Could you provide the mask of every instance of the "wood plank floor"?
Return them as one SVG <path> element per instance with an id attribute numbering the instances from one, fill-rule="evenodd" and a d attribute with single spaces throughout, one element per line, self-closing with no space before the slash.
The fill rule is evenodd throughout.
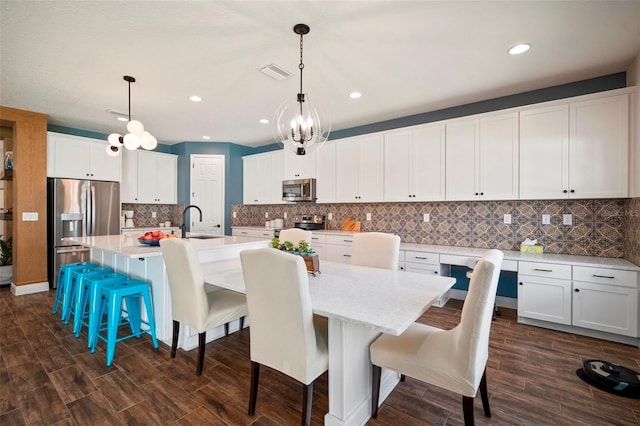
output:
<path id="1" fill-rule="evenodd" d="M 118 343 L 114 364 L 108 369 L 105 365 L 104 345 L 93 355 L 86 348 L 86 336 L 73 337 L 70 324 L 66 326 L 51 312 L 54 292 L 15 297 L 5 288 L 0 290 L 0 425 L 40 424 L 79 425 L 113 424 L 186 425 L 299 425 L 301 405 L 301 386 L 282 374 L 263 368 L 256 415 L 252 418 L 246 414 L 250 373 L 249 350 L 249 328 L 208 344 L 203 376 L 195 376 L 196 351 L 179 351 L 176 359 L 170 361 L 168 349 L 165 345 L 154 351 L 148 338 L 132 339 Z M 476 425 L 640 425 L 640 401 L 614 396 L 591 387 L 579 380 L 575 373 L 585 359 L 603 359 L 640 371 L 640 350 L 634 347 L 517 324 L 514 310 L 503 309 L 503 315 L 493 322 L 488 367 L 488 384 L 493 418 L 484 418 L 479 400 L 475 405 Z M 460 397 L 409 378 L 399 385 L 382 407 L 378 419 L 369 421 L 368 425 L 463 425 Z M 431 308 L 419 321 L 444 328 L 451 328 L 460 320 L 460 301 L 450 301 L 445 308 Z M 328 409 L 327 379 L 325 374 L 315 384 L 313 423 L 320 426 Z"/>

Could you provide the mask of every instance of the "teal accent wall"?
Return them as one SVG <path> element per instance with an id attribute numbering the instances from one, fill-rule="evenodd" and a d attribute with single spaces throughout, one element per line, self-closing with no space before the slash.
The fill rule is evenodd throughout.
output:
<path id="1" fill-rule="evenodd" d="M 497 296 L 512 298 L 517 299 L 517 273 L 510 271 L 501 271 L 498 283 Z M 466 275 L 468 268 L 463 266 L 451 265 L 451 276 L 455 278 L 456 282 L 452 288 L 460 290 L 468 291 L 469 284 L 469 280 Z"/>

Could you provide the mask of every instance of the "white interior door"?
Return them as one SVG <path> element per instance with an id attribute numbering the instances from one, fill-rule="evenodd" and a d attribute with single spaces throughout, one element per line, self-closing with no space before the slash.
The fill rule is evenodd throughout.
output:
<path id="1" fill-rule="evenodd" d="M 224 235 L 224 155 L 190 155 L 191 166 L 190 187 L 191 192 L 190 197 L 190 204 L 199 206 L 202 211 L 203 217 L 203 221 L 199 222 L 199 216 L 197 212 L 192 209 L 190 212 L 190 228 L 191 232 L 202 232 Z"/>

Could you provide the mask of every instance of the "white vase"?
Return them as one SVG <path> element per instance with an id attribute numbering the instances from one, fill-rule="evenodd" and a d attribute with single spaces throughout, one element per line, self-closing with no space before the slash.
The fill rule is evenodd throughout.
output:
<path id="1" fill-rule="evenodd" d="M 5 266 L 0 266 L 0 285 L 6 285 L 11 283 L 12 281 L 12 265 L 7 265 Z"/>

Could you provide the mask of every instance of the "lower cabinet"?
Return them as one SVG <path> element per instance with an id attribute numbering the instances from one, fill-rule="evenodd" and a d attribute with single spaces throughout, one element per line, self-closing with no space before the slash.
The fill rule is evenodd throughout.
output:
<path id="1" fill-rule="evenodd" d="M 246 229 L 232 228 L 232 236 L 242 236 L 255 238 L 266 239 L 272 239 L 274 236 L 274 231 L 266 229 L 262 230 L 258 229 Z"/>
<path id="2" fill-rule="evenodd" d="M 351 255 L 351 249 L 353 238 L 351 235 L 327 235 L 325 238 L 325 258 L 327 261 L 343 263 L 350 263 Z"/>
<path id="3" fill-rule="evenodd" d="M 531 319 L 566 325 L 631 337 L 638 337 L 638 273 L 633 271 L 520 261 L 519 265 L 518 282 L 518 317 Z"/>
<path id="4" fill-rule="evenodd" d="M 450 275 L 450 270 L 440 263 L 440 255 L 437 253 L 431 253 L 408 250 L 404 252 L 404 270 L 408 272 L 412 272 L 430 275 L 435 275 L 446 276 Z M 448 291 L 444 294 L 433 303 L 433 306 L 439 307 L 443 307 L 450 298 L 450 291 Z"/>

